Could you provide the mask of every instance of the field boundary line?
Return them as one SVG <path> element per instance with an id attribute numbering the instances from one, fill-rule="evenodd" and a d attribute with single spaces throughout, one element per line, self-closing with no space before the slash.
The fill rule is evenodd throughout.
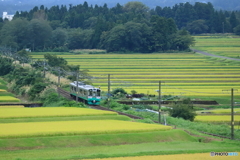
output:
<path id="1" fill-rule="evenodd" d="M 240 59 L 227 57 L 216 55 L 202 51 L 194 49 L 191 48 L 192 51 L 202 54 L 208 56 L 219 58 L 227 59 L 236 61 L 240 61 Z"/>

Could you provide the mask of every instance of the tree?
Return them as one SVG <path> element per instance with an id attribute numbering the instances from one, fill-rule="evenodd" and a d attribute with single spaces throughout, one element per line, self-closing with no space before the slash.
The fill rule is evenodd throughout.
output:
<path id="1" fill-rule="evenodd" d="M 1 73 L 0 71 L 0 76 L 3 76 L 11 72 L 11 70 L 12 72 L 14 68 L 12 64 L 12 60 L 8 58 L 0 57 L 0 67 Z"/>
<path id="2" fill-rule="evenodd" d="M 5 23 L 0 32 L 1 40 L 0 40 L 2 45 L 10 46 L 16 48 L 20 49 L 24 48 L 27 44 L 27 27 L 29 23 L 26 19 L 22 18 L 17 18 L 7 23 Z"/>
<path id="3" fill-rule="evenodd" d="M 232 28 L 235 28 L 237 26 L 238 22 L 236 17 L 235 12 L 232 12 L 229 20 L 230 23 Z"/>
<path id="4" fill-rule="evenodd" d="M 187 28 L 188 31 L 192 34 L 196 34 L 207 33 L 208 29 L 208 25 L 207 27 L 205 20 L 198 20 L 194 21 L 190 23 L 188 23 L 186 28 Z"/>
<path id="5" fill-rule="evenodd" d="M 37 48 L 38 49 L 42 49 L 46 47 L 47 45 L 47 41 L 49 41 L 51 37 L 52 29 L 50 25 L 49 25 L 47 21 L 44 20 L 34 19 L 32 20 L 31 20 L 28 26 L 28 36 L 31 46 L 31 47 L 33 51 Z"/>
<path id="6" fill-rule="evenodd" d="M 234 32 L 236 35 L 240 35 L 240 25 L 239 25 L 234 28 Z"/>
<path id="7" fill-rule="evenodd" d="M 174 47 L 175 48 L 181 51 L 189 49 L 190 46 L 195 44 L 195 40 L 194 39 L 189 33 L 187 30 L 179 30 L 175 38 Z"/>
<path id="8" fill-rule="evenodd" d="M 128 12 L 141 13 L 142 13 L 142 14 L 147 12 L 148 10 L 149 12 L 149 8 L 141 2 L 133 1 L 131 2 L 129 2 L 124 5 L 123 9 Z"/>
<path id="9" fill-rule="evenodd" d="M 193 121 L 196 115 L 195 110 L 194 112 L 193 107 L 191 103 L 190 104 L 188 98 L 187 100 L 183 100 L 183 102 L 181 103 L 177 103 L 172 106 L 171 105 L 172 109 L 169 109 L 169 115 L 176 118 L 184 118 L 182 119 Z"/>
<path id="10" fill-rule="evenodd" d="M 102 48 L 104 48 L 108 51 L 106 52 L 121 51 L 126 51 L 126 42 L 125 37 L 126 39 L 126 34 L 125 27 L 122 25 L 118 25 L 112 29 L 108 32 L 103 33 L 103 35 L 101 37 L 101 42 Z"/>
<path id="11" fill-rule="evenodd" d="M 44 54 L 44 58 L 48 60 L 48 64 L 53 67 L 59 67 L 67 65 L 67 62 L 64 58 L 60 57 L 55 56 L 57 55 L 52 55 L 48 53 L 46 54 Z"/>
<path id="12" fill-rule="evenodd" d="M 55 47 L 60 47 L 65 45 L 67 41 L 67 32 L 64 30 L 60 28 L 58 28 L 52 32 L 52 37 L 51 42 L 52 40 L 52 45 Z"/>

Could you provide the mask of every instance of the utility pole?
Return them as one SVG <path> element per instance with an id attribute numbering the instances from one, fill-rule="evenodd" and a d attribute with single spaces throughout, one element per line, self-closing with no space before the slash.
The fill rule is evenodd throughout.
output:
<path id="1" fill-rule="evenodd" d="M 76 78 L 77 87 L 76 90 L 76 100 L 78 103 L 78 85 L 79 75 L 79 71 L 77 71 Z"/>
<path id="2" fill-rule="evenodd" d="M 159 114 L 158 112 L 159 116 L 158 119 L 160 124 L 161 122 L 161 81 L 159 81 L 159 106 L 158 110 Z"/>
<path id="3" fill-rule="evenodd" d="M 57 88 L 60 88 L 60 67 L 58 67 L 58 84 Z M 58 95 L 60 98 L 60 93 L 58 91 Z"/>
<path id="4" fill-rule="evenodd" d="M 108 108 L 110 108 L 110 74 L 108 74 L 108 103 L 107 101 L 108 104 Z"/>
<path id="5" fill-rule="evenodd" d="M 44 79 L 45 77 L 45 73 L 46 75 L 45 71 L 46 59 L 44 59 Z"/>
<path id="6" fill-rule="evenodd" d="M 231 92 L 231 138 L 233 141 L 234 137 L 234 90 L 232 87 Z"/>
<path id="7" fill-rule="evenodd" d="M 234 90 L 232 87 L 231 92 L 231 138 L 233 141 L 234 137 Z M 228 90 L 221 90 L 224 91 L 230 91 Z"/>
<path id="8" fill-rule="evenodd" d="M 224 35 L 224 22 L 222 22 L 223 32 Z"/>

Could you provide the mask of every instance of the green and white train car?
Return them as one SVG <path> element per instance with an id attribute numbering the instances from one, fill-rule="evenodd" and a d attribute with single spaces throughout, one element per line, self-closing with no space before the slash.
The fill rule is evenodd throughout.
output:
<path id="1" fill-rule="evenodd" d="M 70 96 L 74 98 L 78 97 L 80 101 L 84 102 L 85 104 L 94 105 L 100 105 L 101 97 L 101 90 L 99 88 L 95 88 L 94 86 L 83 84 L 85 83 L 75 81 L 72 83 L 70 83 Z"/>

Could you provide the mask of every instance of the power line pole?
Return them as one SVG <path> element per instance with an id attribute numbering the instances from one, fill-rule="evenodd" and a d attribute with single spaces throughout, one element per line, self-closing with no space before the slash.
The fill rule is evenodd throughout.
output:
<path id="1" fill-rule="evenodd" d="M 108 103 L 107 101 L 108 104 L 108 108 L 110 108 L 110 74 L 108 74 Z"/>
<path id="2" fill-rule="evenodd" d="M 231 92 L 231 138 L 233 141 L 234 137 L 234 90 L 232 87 Z"/>
<path id="3" fill-rule="evenodd" d="M 46 59 L 44 61 L 44 69 L 43 67 L 44 71 L 44 79 L 45 77 L 45 73 L 46 75 L 45 71 Z"/>
<path id="4" fill-rule="evenodd" d="M 234 137 L 234 90 L 232 87 L 231 92 L 231 138 L 233 141 Z M 230 91 L 228 90 L 221 90 L 224 91 Z"/>
<path id="5" fill-rule="evenodd" d="M 159 114 L 158 112 L 159 116 L 158 119 L 160 124 L 161 122 L 161 81 L 159 81 L 159 106 L 158 110 Z"/>
<path id="6" fill-rule="evenodd" d="M 56 88 L 60 88 L 60 67 L 58 67 L 58 87 Z M 60 93 L 58 91 L 58 95 L 60 98 Z"/>
<path id="7" fill-rule="evenodd" d="M 76 81 L 77 85 L 76 92 L 76 100 L 78 103 L 78 85 L 79 75 L 79 71 L 77 71 L 76 76 Z"/>

